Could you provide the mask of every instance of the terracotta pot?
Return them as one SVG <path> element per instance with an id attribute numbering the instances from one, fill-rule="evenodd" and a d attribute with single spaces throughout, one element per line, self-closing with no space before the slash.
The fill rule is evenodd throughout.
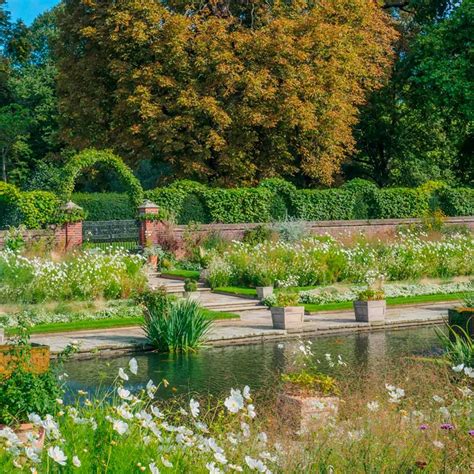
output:
<path id="1" fill-rule="evenodd" d="M 158 256 L 156 255 L 149 255 L 147 258 L 147 263 L 154 269 L 156 269 L 158 264 Z"/>
<path id="2" fill-rule="evenodd" d="M 318 393 L 308 394 L 295 394 L 284 392 L 278 396 L 278 411 L 284 422 L 297 432 L 304 432 L 313 431 L 327 422 L 329 418 L 337 416 L 340 400 L 338 396 L 326 396 Z"/>
<path id="3" fill-rule="evenodd" d="M 41 449 L 44 447 L 45 435 L 45 431 L 43 427 L 39 427 L 34 425 L 30 423 L 24 423 L 15 428 L 11 428 L 18 437 L 23 444 L 29 444 L 28 438 L 29 434 L 33 434 L 37 436 L 37 440 L 33 444 L 32 446 L 37 449 Z M 3 429 L 9 427 L 6 425 L 0 425 L 0 429 Z"/>
<path id="4" fill-rule="evenodd" d="M 272 320 L 273 324 L 273 328 L 278 329 L 302 329 L 304 320 L 304 306 L 289 306 L 287 307 L 272 307 L 271 310 Z"/>
<path id="5" fill-rule="evenodd" d="M 375 300 L 373 301 L 354 301 L 353 306 L 354 306 L 355 316 L 356 321 L 361 322 L 374 323 L 381 322 L 385 321 L 386 309 L 386 300 Z"/>
<path id="6" fill-rule="evenodd" d="M 269 296 L 271 296 L 273 293 L 273 287 L 271 286 L 267 286 L 263 287 L 256 287 L 257 296 L 259 300 L 263 300 Z"/>
<path id="7" fill-rule="evenodd" d="M 50 350 L 49 346 L 38 345 L 32 344 L 31 351 L 31 359 L 26 363 L 25 361 L 25 368 L 30 371 L 38 374 L 46 372 L 49 368 L 50 358 Z M 17 346 L 8 344 L 9 345 L 0 345 L 0 375 L 9 374 L 11 370 L 7 369 L 10 363 L 16 363 L 16 357 L 13 352 Z"/>

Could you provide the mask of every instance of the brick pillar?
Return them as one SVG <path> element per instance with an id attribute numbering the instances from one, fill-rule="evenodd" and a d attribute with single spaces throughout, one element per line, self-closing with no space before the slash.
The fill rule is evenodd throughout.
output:
<path id="1" fill-rule="evenodd" d="M 152 214 L 156 215 L 159 211 L 159 207 L 154 203 L 146 199 L 143 204 L 139 206 L 138 210 L 140 218 L 139 243 L 142 248 L 149 246 L 158 244 L 158 234 L 157 230 L 159 226 L 160 222 L 155 220 L 149 219 L 149 220 L 144 217 L 148 214 Z"/>
<path id="2" fill-rule="evenodd" d="M 82 246 L 82 221 L 77 221 L 75 222 L 67 222 L 56 230 L 56 239 L 58 246 L 61 250 L 68 251 L 73 250 L 74 248 Z M 70 201 L 61 207 L 61 209 L 66 215 L 71 214 L 75 211 L 83 210 L 82 208 L 71 201 Z"/>

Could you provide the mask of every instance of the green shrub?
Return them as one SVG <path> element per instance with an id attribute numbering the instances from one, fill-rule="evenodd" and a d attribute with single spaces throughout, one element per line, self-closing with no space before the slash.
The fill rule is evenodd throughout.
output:
<path id="1" fill-rule="evenodd" d="M 270 212 L 273 220 L 278 221 L 284 220 L 295 215 L 295 206 L 294 202 L 297 189 L 292 183 L 280 178 L 269 178 L 271 179 L 266 179 L 260 182 L 259 186 L 268 189 L 273 193 L 273 197 Z"/>
<path id="2" fill-rule="evenodd" d="M 210 219 L 205 203 L 199 194 L 194 193 L 190 193 L 185 196 L 182 203 L 181 209 L 177 218 L 177 222 L 182 225 L 186 225 L 193 222 L 198 223 L 208 223 Z"/>
<path id="3" fill-rule="evenodd" d="M 245 188 L 227 189 L 207 189 L 203 194 L 207 207 L 209 210 L 210 221 L 218 223 L 239 223 L 246 222 L 248 223 L 267 222 L 271 220 L 271 212 L 270 212 L 273 194 L 268 189 L 262 188 Z"/>
<path id="4" fill-rule="evenodd" d="M 175 216 L 175 220 L 180 215 L 183 203 L 187 195 L 187 192 L 181 189 L 173 188 L 157 188 L 145 192 L 145 198 L 148 199 L 154 203 L 159 207 L 169 211 Z"/>
<path id="5" fill-rule="evenodd" d="M 72 201 L 84 209 L 87 213 L 87 219 L 91 221 L 110 220 L 121 220 L 134 219 L 137 214 L 137 210 L 130 201 L 129 196 L 125 193 L 75 193 L 71 196 Z"/>
<path id="6" fill-rule="evenodd" d="M 263 243 L 269 240 L 271 240 L 274 235 L 274 233 L 271 228 L 270 228 L 265 225 L 260 225 L 254 228 L 246 230 L 244 233 L 242 241 L 250 245 L 254 246 L 258 244 Z"/>
<path id="7" fill-rule="evenodd" d="M 374 195 L 378 189 L 376 184 L 370 181 L 359 178 L 356 178 L 343 184 L 340 188 L 351 192 L 355 194 L 354 215 L 354 219 L 368 219 L 373 214 L 374 200 Z"/>
<path id="8" fill-rule="evenodd" d="M 310 220 L 344 220 L 353 219 L 355 214 L 354 210 L 356 201 L 356 196 L 353 192 L 341 189 L 327 189 L 325 190 L 299 190 L 295 196 L 295 205 L 297 217 L 301 219 Z"/>
<path id="9" fill-rule="evenodd" d="M 202 344 L 206 335 L 209 331 L 211 326 L 211 320 L 208 320 L 203 309 L 197 302 L 185 299 L 172 302 L 169 306 L 164 306 L 164 309 L 158 309 L 154 305 L 146 307 L 145 318 L 143 329 L 151 345 L 160 352 L 183 352 L 199 348 Z"/>
<path id="10" fill-rule="evenodd" d="M 388 188 L 377 190 L 374 195 L 374 201 L 373 214 L 369 217 L 378 219 L 397 218 L 419 218 L 427 215 L 430 209 L 430 196 L 426 193 L 418 189 L 406 188 Z"/>
<path id="11" fill-rule="evenodd" d="M 474 188 L 446 188 L 439 191 L 440 207 L 445 214 L 449 216 L 470 216 L 474 215 Z"/>

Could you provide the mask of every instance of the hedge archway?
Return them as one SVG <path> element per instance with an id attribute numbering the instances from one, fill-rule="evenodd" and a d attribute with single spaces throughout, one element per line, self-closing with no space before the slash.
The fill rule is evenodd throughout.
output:
<path id="1" fill-rule="evenodd" d="M 129 167 L 124 163 L 120 157 L 116 155 L 110 150 L 104 150 L 86 149 L 75 155 L 69 163 L 64 168 L 63 198 L 69 201 L 74 190 L 76 179 L 83 170 L 99 163 L 105 164 L 114 170 L 118 175 L 121 181 L 127 188 L 127 193 L 132 204 L 136 207 L 142 204 L 144 197 L 143 189 L 139 181 L 134 175 Z"/>

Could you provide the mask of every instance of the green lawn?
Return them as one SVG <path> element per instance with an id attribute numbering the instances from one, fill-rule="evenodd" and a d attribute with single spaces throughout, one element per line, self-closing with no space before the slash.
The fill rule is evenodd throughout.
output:
<path id="1" fill-rule="evenodd" d="M 407 297 L 391 297 L 387 298 L 387 305 L 390 306 L 423 303 L 433 303 L 447 301 L 452 301 L 461 300 L 466 297 L 466 293 L 453 293 L 449 294 L 424 295 Z M 308 304 L 304 305 L 305 311 L 312 313 L 325 311 L 342 310 L 351 309 L 353 305 L 352 302 L 340 302 L 338 303 L 332 303 L 317 305 L 319 304 Z"/>
<path id="2" fill-rule="evenodd" d="M 172 270 L 166 270 L 162 271 L 162 276 L 171 276 L 181 278 L 188 278 L 196 280 L 199 280 L 200 276 L 200 272 L 195 270 L 174 269 Z"/>
<path id="3" fill-rule="evenodd" d="M 235 287 L 220 287 L 213 290 L 215 292 L 220 292 L 238 295 L 245 296 L 249 296 L 256 297 L 257 293 L 255 288 Z M 306 287 L 289 287 L 288 290 L 296 292 L 307 291 L 316 288 L 315 286 L 308 286 Z M 275 288 L 275 293 L 283 290 L 279 288 Z"/>
<path id="4" fill-rule="evenodd" d="M 88 330 L 107 329 L 134 326 L 140 326 L 143 322 L 143 317 L 136 317 L 134 318 L 112 318 L 97 320 L 83 320 L 74 322 L 62 323 L 57 323 L 43 324 L 35 326 L 31 329 L 31 334 L 46 333 L 71 332 L 75 331 Z M 204 309 L 205 314 L 208 319 L 215 320 L 239 319 L 239 315 L 232 313 L 215 311 Z M 16 329 L 6 329 L 6 336 L 12 336 L 17 334 Z"/>

